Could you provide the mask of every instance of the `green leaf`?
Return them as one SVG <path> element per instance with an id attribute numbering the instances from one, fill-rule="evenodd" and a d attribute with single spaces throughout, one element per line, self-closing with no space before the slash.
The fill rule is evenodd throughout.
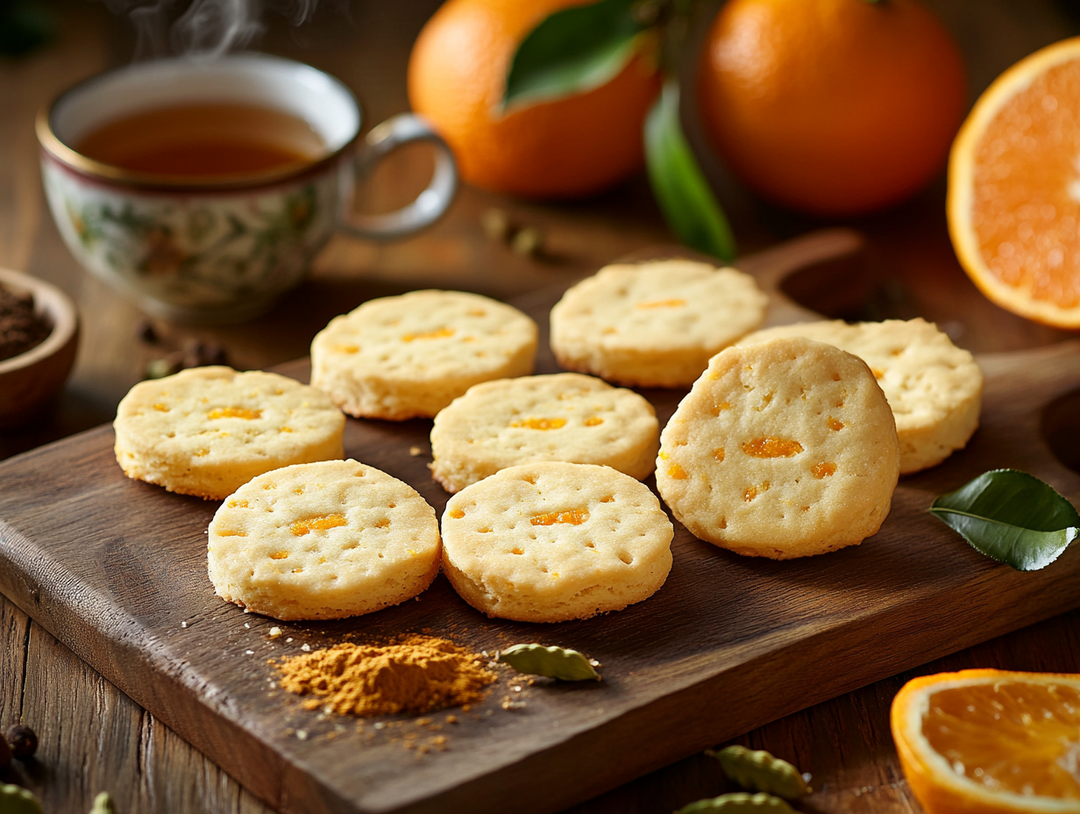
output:
<path id="1" fill-rule="evenodd" d="M 1053 562 L 1080 534 L 1080 515 L 1071 503 L 1038 478 L 1019 470 L 1001 469 L 987 472 L 955 491 L 941 496 L 931 505 L 930 512 L 958 532 L 977 550 L 986 556 L 1022 571 L 1039 570 Z"/>
<path id="2" fill-rule="evenodd" d="M 636 53 L 638 35 L 648 26 L 633 13 L 638 0 L 601 0 L 590 4 L 567 8 L 552 13 L 530 32 L 518 47 L 510 65 L 502 105 L 504 110 L 512 104 L 527 104 L 587 92 L 613 79 Z"/>
<path id="3" fill-rule="evenodd" d="M 679 117 L 679 89 L 675 80 L 669 80 L 648 115 L 645 125 L 645 147 L 648 175 L 655 198 L 669 226 L 681 242 L 694 249 L 729 262 L 734 259 L 736 251 L 734 238 L 727 220 L 700 167 L 684 135 Z"/>

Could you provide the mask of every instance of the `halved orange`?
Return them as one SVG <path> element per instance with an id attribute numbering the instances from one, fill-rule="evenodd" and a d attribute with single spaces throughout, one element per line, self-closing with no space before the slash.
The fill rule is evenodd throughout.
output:
<path id="1" fill-rule="evenodd" d="M 1021 316 L 1060 328 L 1080 330 L 1080 37 L 1058 42 L 1028 56 L 1001 74 L 978 99 L 953 143 L 949 160 L 947 213 L 950 235 L 959 261 L 973 281 L 991 301 Z"/>
<path id="2" fill-rule="evenodd" d="M 1080 812 L 1080 675 L 1019 672 L 983 669 L 924 676 L 907 682 L 894 699 L 891 710 L 891 726 L 902 769 L 915 797 L 928 814 L 1024 814 Z"/>

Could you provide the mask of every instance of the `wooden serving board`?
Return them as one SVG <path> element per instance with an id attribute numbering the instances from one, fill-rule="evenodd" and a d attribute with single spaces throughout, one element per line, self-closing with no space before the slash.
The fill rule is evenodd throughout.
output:
<path id="1" fill-rule="evenodd" d="M 1080 476 L 1060 463 L 1045 439 L 1079 400 L 1067 400 L 1080 386 L 1080 340 L 980 359 L 987 378 L 982 424 L 969 446 L 935 469 L 902 479 L 884 528 L 861 545 L 817 558 L 779 562 L 740 557 L 698 541 L 676 523 L 675 562 L 667 583 L 654 597 L 621 612 L 586 621 L 537 626 L 489 620 L 460 601 L 443 577 L 416 600 L 366 617 L 330 623 L 277 623 L 224 603 L 215 596 L 205 572 L 205 530 L 218 504 L 175 495 L 124 477 L 113 457 L 111 427 L 104 426 L 0 463 L 0 590 L 98 671 L 272 805 L 285 812 L 554 812 L 716 743 L 823 700 L 1080 605 L 1080 552 L 1069 551 L 1042 572 L 1019 573 L 981 557 L 926 511 L 933 499 L 991 468 L 1015 466 L 1049 482 L 1074 503 L 1080 503 Z M 297 698 L 275 688 L 270 660 L 351 638 L 361 642 L 404 631 L 427 631 L 483 651 L 529 640 L 577 648 L 602 662 L 603 682 L 568 685 L 525 681 L 505 670 L 487 700 L 469 709 L 359 723 L 304 709 Z M 346 453 L 413 484 L 441 513 L 447 496 L 429 476 L 428 420 L 397 423 L 349 420 Z M 854 236 L 841 233 L 813 237 L 744 262 L 776 297 L 772 323 L 808 316 L 779 292 L 780 281 L 794 270 L 854 249 Z M 561 292 L 545 292 L 519 304 L 546 327 L 546 313 Z M 683 393 L 648 390 L 663 423 Z M 305 380 L 308 363 L 299 360 L 280 371 Z M 551 357 L 542 349 L 539 372 L 556 370 Z M 268 636 L 276 624 L 285 635 Z"/>

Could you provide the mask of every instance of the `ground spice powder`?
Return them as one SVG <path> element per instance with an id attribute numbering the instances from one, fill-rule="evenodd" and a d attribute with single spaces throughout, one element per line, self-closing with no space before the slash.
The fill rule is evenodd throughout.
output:
<path id="1" fill-rule="evenodd" d="M 485 687 L 496 679 L 496 674 L 484 667 L 481 656 L 444 639 L 414 634 L 384 645 L 366 645 L 343 643 L 273 663 L 281 674 L 280 687 L 302 696 L 311 696 L 304 704 L 310 708 L 323 708 L 341 715 L 371 716 L 408 712 L 425 712 L 477 702 L 482 699 Z"/>

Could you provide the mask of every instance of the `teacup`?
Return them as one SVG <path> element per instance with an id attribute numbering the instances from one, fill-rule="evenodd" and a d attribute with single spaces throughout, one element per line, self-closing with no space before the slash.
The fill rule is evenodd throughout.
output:
<path id="1" fill-rule="evenodd" d="M 436 221 L 448 207 L 458 185 L 453 153 L 422 118 L 404 113 L 376 126 L 360 144 L 361 109 L 351 91 L 336 78 L 305 64 L 266 54 L 245 53 L 208 60 L 170 59 L 135 64 L 98 75 L 69 89 L 38 116 L 37 128 L 45 193 L 58 228 L 75 257 L 93 274 L 137 299 L 146 312 L 172 320 L 222 324 L 251 318 L 268 309 L 280 294 L 299 283 L 313 257 L 337 229 L 360 238 L 381 240 L 409 235 Z M 350 212 L 355 180 L 394 148 L 412 141 L 429 141 L 437 147 L 435 169 L 428 187 L 403 209 L 383 215 L 361 216 Z"/>

